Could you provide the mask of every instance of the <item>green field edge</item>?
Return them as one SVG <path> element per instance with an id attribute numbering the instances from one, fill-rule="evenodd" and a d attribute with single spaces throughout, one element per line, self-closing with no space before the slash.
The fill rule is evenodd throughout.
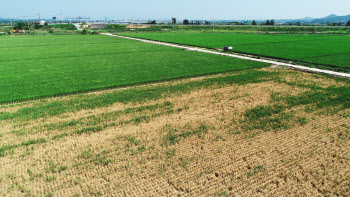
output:
<path id="1" fill-rule="evenodd" d="M 36 101 L 43 99 L 58 98 L 56 97 L 71 96 L 78 95 L 111 90 L 123 89 L 134 88 L 134 87 L 150 85 L 158 83 L 162 83 L 171 82 L 183 79 L 197 78 L 207 76 L 213 76 L 221 74 L 231 73 L 240 71 L 257 69 L 264 68 L 268 67 L 270 65 L 264 65 L 266 66 L 260 65 L 262 66 L 255 66 L 251 68 L 246 68 L 230 70 L 219 72 L 212 72 L 204 74 L 197 74 L 184 76 L 165 79 L 147 81 L 143 82 L 126 84 L 124 85 L 120 85 L 110 86 L 102 88 L 97 88 L 79 91 L 69 92 L 50 95 L 40 96 L 26 99 L 22 99 L 7 101 L 0 101 L 0 107 L 2 107 L 6 105 L 12 105 Z"/>
<path id="2" fill-rule="evenodd" d="M 242 52 L 233 50 L 232 52 L 238 53 L 241 54 L 254 56 L 257 58 L 267 58 L 282 61 L 291 61 L 296 64 L 302 64 L 302 66 L 305 66 L 313 68 L 326 69 L 332 71 L 334 71 L 346 73 L 350 73 L 350 68 L 345 68 L 333 65 L 323 64 L 306 61 L 291 59 L 282 58 L 271 56 L 261 55 L 259 54 Z M 131 36 L 128 34 L 127 36 L 122 34 L 118 34 L 116 35 L 127 37 L 141 39 L 152 41 L 165 42 L 163 43 L 175 44 L 183 46 L 187 46 L 200 48 L 212 50 L 216 50 L 213 48 L 202 46 L 193 45 L 180 43 L 174 42 L 164 41 L 151 39 L 138 37 Z M 327 56 L 340 55 L 338 54 L 334 54 L 330 55 L 324 55 Z M 350 54 L 348 53 L 342 53 L 345 54 Z M 306 57 L 309 58 L 314 58 L 312 57 Z M 301 59 L 305 59 L 307 58 L 303 58 Z"/>

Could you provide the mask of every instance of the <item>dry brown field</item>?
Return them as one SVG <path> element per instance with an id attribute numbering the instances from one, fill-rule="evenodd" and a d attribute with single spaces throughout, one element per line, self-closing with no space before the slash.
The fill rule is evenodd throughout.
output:
<path id="1" fill-rule="evenodd" d="M 349 81 L 326 76 L 280 69 L 265 68 L 260 70 L 244 71 L 218 75 L 172 81 L 161 84 L 87 94 L 38 100 L 20 104 L 7 105 L 0 107 L 0 196 L 350 196 L 350 110 L 348 100 Z"/>

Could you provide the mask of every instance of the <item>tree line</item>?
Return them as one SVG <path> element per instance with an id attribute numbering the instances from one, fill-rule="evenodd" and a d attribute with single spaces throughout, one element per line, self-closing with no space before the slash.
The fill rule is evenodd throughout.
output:
<path id="1" fill-rule="evenodd" d="M 199 25 L 203 24 L 206 25 L 210 25 L 213 23 L 211 22 L 206 20 L 203 22 L 202 20 L 202 22 L 198 20 L 192 20 L 184 19 L 182 22 L 183 25 Z M 276 25 L 276 22 L 272 19 L 270 20 L 266 20 L 266 22 L 260 22 L 259 25 L 263 25 L 272 26 Z M 250 24 L 248 21 L 246 22 L 227 22 L 228 25 L 245 25 Z M 177 24 L 177 19 L 175 18 L 171 18 L 172 22 L 173 25 Z M 342 26 L 342 23 L 333 23 L 328 25 L 337 26 Z M 251 25 L 258 25 L 257 21 L 256 20 L 252 20 Z M 344 25 L 349 26 L 350 26 L 350 21 L 349 21 Z M 150 23 L 149 21 L 149 24 L 156 24 L 154 23 Z M 291 25 L 293 24 L 288 24 Z M 297 23 L 296 25 L 298 25 Z M 301 26 L 301 23 L 300 24 Z"/>

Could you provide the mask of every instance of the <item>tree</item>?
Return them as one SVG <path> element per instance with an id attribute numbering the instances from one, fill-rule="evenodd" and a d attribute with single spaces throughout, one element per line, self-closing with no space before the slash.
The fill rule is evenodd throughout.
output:
<path id="1" fill-rule="evenodd" d="M 172 17 L 174 18 L 170 18 L 172 19 L 172 24 L 175 25 L 177 21 L 176 18 Z"/>
<path id="2" fill-rule="evenodd" d="M 183 19 L 183 23 L 184 25 L 188 25 L 189 24 L 189 20 L 185 19 L 184 21 Z"/>
<path id="3" fill-rule="evenodd" d="M 252 25 L 257 25 L 256 21 L 254 19 L 252 22 Z"/>
<path id="4" fill-rule="evenodd" d="M 151 20 L 153 21 L 148 21 L 147 24 L 157 24 L 156 20 Z"/>
<path id="5" fill-rule="evenodd" d="M 83 35 L 85 35 L 89 33 L 87 29 L 84 28 L 82 32 Z"/>
<path id="6" fill-rule="evenodd" d="M 270 20 L 267 20 L 266 23 L 266 25 L 271 25 L 271 24 Z"/>
<path id="7" fill-rule="evenodd" d="M 205 24 L 204 22 L 205 25 L 210 25 L 212 23 L 209 21 L 205 20 Z"/>
<path id="8" fill-rule="evenodd" d="M 270 25 L 275 25 L 275 21 L 273 19 L 270 21 Z"/>
<path id="9" fill-rule="evenodd" d="M 16 24 L 13 29 L 20 30 L 21 30 L 27 25 L 23 22 L 20 22 L 16 23 Z"/>
<path id="10" fill-rule="evenodd" d="M 34 26 L 35 29 L 41 29 L 39 28 L 44 27 L 38 23 L 35 23 Z"/>
<path id="11" fill-rule="evenodd" d="M 346 26 L 350 26 L 350 21 L 348 21 L 346 25 Z"/>

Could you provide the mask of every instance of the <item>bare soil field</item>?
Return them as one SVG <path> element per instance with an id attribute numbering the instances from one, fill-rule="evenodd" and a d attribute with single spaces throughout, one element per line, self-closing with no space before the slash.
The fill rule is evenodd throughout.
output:
<path id="1" fill-rule="evenodd" d="M 140 29 L 149 28 L 152 26 L 148 25 L 129 25 L 125 28 L 135 28 Z"/>
<path id="2" fill-rule="evenodd" d="M 0 196 L 288 196 L 350 196 L 350 126 L 349 81 L 320 75 L 279 69 L 264 68 L 250 71 L 242 71 L 219 75 L 173 81 L 162 84 L 66 97 L 41 100 L 25 104 L 5 105 L 0 108 Z"/>

